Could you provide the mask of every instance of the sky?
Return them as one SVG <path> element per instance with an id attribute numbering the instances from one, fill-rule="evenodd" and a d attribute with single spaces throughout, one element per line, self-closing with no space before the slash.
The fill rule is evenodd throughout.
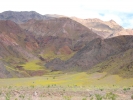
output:
<path id="1" fill-rule="evenodd" d="M 90 18 L 98 18 L 105 21 L 113 20 L 117 22 L 117 23 L 125 28 L 132 28 L 133 30 L 133 0 L 1 0 L 0 7 L 0 12 L 9 11 L 9 10 L 14 11 L 35 11 L 39 13 L 44 15 L 47 14 L 56 14 L 63 15 L 71 17 L 76 17 L 85 19 Z"/>

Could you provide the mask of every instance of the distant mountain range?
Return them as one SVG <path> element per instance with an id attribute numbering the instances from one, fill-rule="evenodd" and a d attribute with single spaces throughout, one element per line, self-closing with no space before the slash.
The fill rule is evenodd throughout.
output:
<path id="1" fill-rule="evenodd" d="M 46 14 L 48 15 L 42 15 L 34 11 L 28 11 L 30 12 L 26 11 L 18 12 L 9 11 L 5 11 L 5 12 L 0 13 L 0 20 L 9 20 L 13 21 L 17 23 L 22 23 L 26 22 L 31 19 L 40 20 L 52 19 L 53 18 L 61 17 L 61 15 L 52 15 Z"/>
<path id="2" fill-rule="evenodd" d="M 133 29 L 125 29 L 112 20 L 108 21 L 103 21 L 99 19 L 82 19 L 74 17 L 69 18 L 69 17 L 58 15 L 42 15 L 34 11 L 28 12 L 27 11 L 21 12 L 5 11 L 7 12 L 0 13 L 0 78 L 15 77 L 25 77 L 43 75 L 51 71 L 55 71 L 59 70 L 64 71 L 86 71 L 89 73 L 98 72 L 102 72 L 104 71 L 110 74 L 117 74 L 123 77 L 133 77 L 133 62 L 132 64 L 133 58 Z"/>

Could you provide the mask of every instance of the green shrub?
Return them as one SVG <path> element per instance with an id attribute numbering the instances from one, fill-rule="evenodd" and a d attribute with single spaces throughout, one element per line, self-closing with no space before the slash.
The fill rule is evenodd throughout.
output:
<path id="1" fill-rule="evenodd" d="M 6 97 L 6 100 L 10 100 L 10 93 L 7 93 L 5 97 Z"/>
<path id="2" fill-rule="evenodd" d="M 48 89 L 50 86 L 51 85 L 48 85 Z"/>
<path id="3" fill-rule="evenodd" d="M 130 88 L 125 88 L 122 90 L 126 91 L 131 89 Z"/>
<path id="4" fill-rule="evenodd" d="M 102 91 L 105 89 L 100 89 Z"/>
<path id="5" fill-rule="evenodd" d="M 102 100 L 104 98 L 99 94 L 95 94 L 96 100 Z"/>
<path id="6" fill-rule="evenodd" d="M 23 95 L 18 96 L 23 99 L 26 97 Z"/>
<path id="7" fill-rule="evenodd" d="M 131 95 L 131 99 L 133 99 L 133 95 Z"/>
<path id="8" fill-rule="evenodd" d="M 105 98 L 107 99 L 116 100 L 117 96 L 117 95 L 112 93 L 112 92 L 108 93 L 107 93 Z"/>
<path id="9" fill-rule="evenodd" d="M 85 97 L 81 100 L 87 100 L 87 97 Z"/>
<path id="10" fill-rule="evenodd" d="M 70 96 L 64 96 L 64 99 L 67 100 L 71 100 L 72 97 Z"/>
<path id="11" fill-rule="evenodd" d="M 34 88 L 34 85 L 29 86 L 32 88 Z"/>

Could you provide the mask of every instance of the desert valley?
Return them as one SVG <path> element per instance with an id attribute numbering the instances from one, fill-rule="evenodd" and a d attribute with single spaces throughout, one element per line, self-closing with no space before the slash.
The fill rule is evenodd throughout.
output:
<path id="1" fill-rule="evenodd" d="M 126 29 L 118 24 L 113 20 L 107 21 L 103 21 L 97 18 L 91 19 L 82 19 L 75 17 L 69 17 L 61 15 L 51 14 L 42 15 L 34 11 L 23 11 L 19 12 L 11 11 L 7 11 L 0 13 L 0 79 L 0 100 L 132 100 L 133 98 L 133 29 Z"/>

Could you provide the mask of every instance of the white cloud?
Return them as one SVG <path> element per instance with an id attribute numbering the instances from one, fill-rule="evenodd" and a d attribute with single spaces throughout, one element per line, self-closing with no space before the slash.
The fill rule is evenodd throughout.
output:
<path id="1" fill-rule="evenodd" d="M 113 19 L 114 20 L 121 25 L 127 28 L 133 28 L 133 18 L 129 18 L 128 14 L 132 14 L 133 12 L 132 0 L 2 0 L 0 4 L 0 12 L 7 11 L 7 10 L 20 11 L 36 11 L 42 14 L 59 14 L 69 16 L 74 16 L 82 18 L 99 18 L 103 20 L 109 20 Z M 128 15 L 125 15 L 126 14 Z"/>

